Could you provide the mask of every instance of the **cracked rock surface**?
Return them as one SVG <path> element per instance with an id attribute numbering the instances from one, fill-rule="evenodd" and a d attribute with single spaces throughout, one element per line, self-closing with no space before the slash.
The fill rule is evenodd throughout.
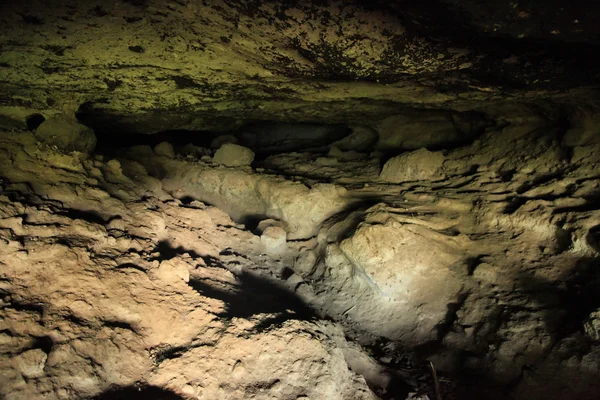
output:
<path id="1" fill-rule="evenodd" d="M 599 390 L 596 377 L 599 370 L 597 274 L 600 211 L 598 207 L 600 141 L 588 132 L 595 126 L 588 114 L 573 114 L 571 128 L 562 133 L 533 119 L 495 125 L 469 144 L 452 149 L 406 151 L 387 156 L 358 142 L 358 150 L 340 151 L 336 137 L 330 138 L 332 151 L 272 154 L 247 165 L 223 166 L 210 157 L 216 150 L 171 145 L 122 147 L 112 155 L 61 152 L 25 131 L 4 132 L 0 140 L 2 267 L 2 358 L 3 394 L 8 398 L 88 398 L 136 388 L 143 391 L 162 390 L 182 398 L 408 398 L 410 392 L 434 395 L 425 362 L 432 362 L 443 377 L 442 387 L 449 398 L 545 398 L 550 392 L 559 397 L 583 399 Z"/>
<path id="2" fill-rule="evenodd" d="M 437 399 L 586 400 L 600 397 L 600 121 L 597 9 L 583 0 L 476 1 L 436 0 L 346 1 L 162 0 L 28 1 L 0 1 L 0 395 L 1 399 L 127 399 L 428 400 Z"/>

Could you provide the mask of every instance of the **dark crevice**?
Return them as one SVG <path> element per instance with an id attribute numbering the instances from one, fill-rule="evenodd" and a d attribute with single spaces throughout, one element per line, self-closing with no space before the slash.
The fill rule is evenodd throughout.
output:
<path id="1" fill-rule="evenodd" d="M 185 398 L 167 389 L 153 386 L 139 385 L 131 385 L 133 386 L 119 387 L 114 387 L 94 397 L 88 398 L 88 400 L 150 400 L 148 399 L 157 400 L 185 400 Z"/>
<path id="2" fill-rule="evenodd" d="M 502 214 L 509 215 L 515 213 L 520 207 L 527 203 L 530 199 L 525 197 L 517 196 L 513 196 L 509 201 L 502 212 L 504 213 Z"/>
<path id="3" fill-rule="evenodd" d="M 136 330 L 133 326 L 133 325 L 125 321 L 108 320 L 104 320 L 106 321 L 103 321 L 104 326 L 111 328 L 118 328 L 128 330 L 134 332 L 136 332 Z"/>
<path id="4" fill-rule="evenodd" d="M 118 269 L 132 269 L 140 271 L 146 273 L 147 271 L 146 269 L 142 267 L 132 263 L 123 263 L 125 264 L 121 264 L 116 267 Z"/>
<path id="5" fill-rule="evenodd" d="M 58 215 L 64 216 L 69 218 L 73 220 L 83 220 L 95 224 L 103 225 L 107 223 L 111 220 L 118 217 L 117 216 L 109 217 L 105 217 L 98 212 L 90 210 L 82 210 L 70 208 L 68 209 L 64 209 L 54 212 Z"/>
<path id="6" fill-rule="evenodd" d="M 39 114 L 35 113 L 37 114 L 33 114 L 29 115 L 26 119 L 26 122 L 28 130 L 32 131 L 36 129 L 45 121 L 45 117 L 43 115 Z"/>
<path id="7" fill-rule="evenodd" d="M 53 339 L 49 336 L 40 336 L 34 338 L 34 341 L 31 347 L 31 348 L 36 349 L 40 349 L 47 354 L 51 352 L 54 345 L 54 343 Z"/>
<path id="8" fill-rule="evenodd" d="M 29 303 L 17 301 L 10 301 L 8 304 L 0 306 L 3 308 L 11 308 L 17 311 L 24 312 L 31 312 L 36 313 L 42 316 L 44 312 L 44 305 L 41 303 Z"/>

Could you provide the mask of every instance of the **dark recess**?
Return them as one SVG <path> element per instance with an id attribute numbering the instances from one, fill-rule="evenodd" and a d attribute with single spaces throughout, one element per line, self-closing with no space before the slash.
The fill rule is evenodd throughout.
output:
<path id="1" fill-rule="evenodd" d="M 45 121 L 45 117 L 43 115 L 39 114 L 35 114 L 29 115 L 26 120 L 26 122 L 28 130 L 32 131 L 36 129 Z"/>
<path id="2" fill-rule="evenodd" d="M 117 388 L 112 388 L 104 392 L 97 396 L 91 398 L 88 400 L 169 400 L 185 400 L 185 398 L 173 392 L 166 389 L 152 386 L 141 386 L 134 385 L 130 386 Z"/>

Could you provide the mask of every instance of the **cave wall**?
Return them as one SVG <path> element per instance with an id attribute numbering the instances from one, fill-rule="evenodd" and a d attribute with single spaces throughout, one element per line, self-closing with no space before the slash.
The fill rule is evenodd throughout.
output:
<path id="1" fill-rule="evenodd" d="M 0 319 L 0 391 L 7 398 L 105 399 L 141 396 L 181 399 L 247 398 L 316 399 L 432 399 L 441 383 L 443 398 L 530 399 L 590 399 L 600 395 L 600 305 L 598 301 L 600 234 L 600 100 L 598 84 L 596 10 L 578 2 L 458 2 L 451 0 L 381 2 L 295 1 L 291 2 L 147 0 L 77 2 L 5 1 L 0 6 Z"/>

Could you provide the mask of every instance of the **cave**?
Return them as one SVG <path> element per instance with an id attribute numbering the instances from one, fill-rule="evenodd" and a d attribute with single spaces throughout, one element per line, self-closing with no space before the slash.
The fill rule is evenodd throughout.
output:
<path id="1" fill-rule="evenodd" d="M 93 0 L 3 0 L 0 7 L 0 399 L 202 399 L 355 400 L 553 399 L 583 400 L 600 398 L 600 147 L 600 3 L 587 0 L 387 0 Z"/>

